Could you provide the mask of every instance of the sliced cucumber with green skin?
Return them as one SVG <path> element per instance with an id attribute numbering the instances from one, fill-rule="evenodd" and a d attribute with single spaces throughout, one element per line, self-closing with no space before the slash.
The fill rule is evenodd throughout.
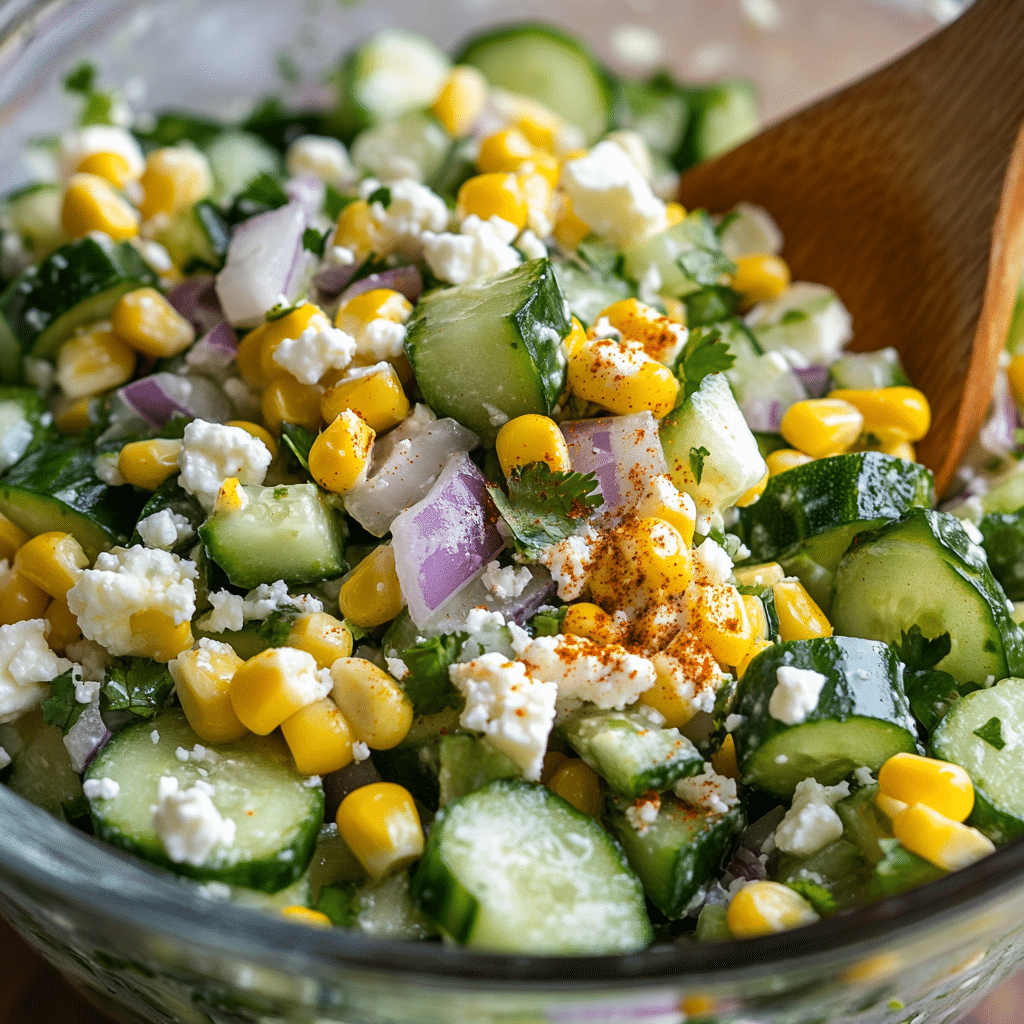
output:
<path id="1" fill-rule="evenodd" d="M 756 133 L 760 125 L 759 100 L 753 83 L 745 79 L 722 80 L 706 87 L 691 89 L 688 94 L 690 117 L 685 136 L 673 159 L 677 169 L 684 170 L 696 163 L 710 159 L 738 145 Z"/>
<path id="2" fill-rule="evenodd" d="M 703 769 L 704 759 L 691 742 L 677 730 L 655 726 L 640 713 L 597 709 L 586 709 L 573 714 L 559 726 L 559 733 L 584 761 L 606 780 L 613 793 L 633 801 L 649 790 L 664 791 L 679 779 L 700 773 Z"/>
<path id="3" fill-rule="evenodd" d="M 86 236 L 62 247 L 38 264 L 28 268 L 11 283 L 0 296 L 0 378 L 7 382 L 17 382 L 21 372 L 21 356 L 26 354 L 39 358 L 52 358 L 61 344 L 81 325 L 106 318 L 120 297 L 127 292 L 146 285 L 157 285 L 155 275 L 133 246 L 126 242 L 115 243 L 102 236 Z"/>
<path id="4" fill-rule="evenodd" d="M 537 954 L 631 953 L 645 947 L 653 937 L 640 882 L 627 863 L 619 847 L 598 823 L 541 786 L 500 779 L 448 805 L 434 820 L 423 857 L 413 879 L 413 899 L 442 932 L 458 943 L 499 952 Z"/>
<path id="5" fill-rule="evenodd" d="M 808 856 L 781 855 L 772 876 L 773 880 L 792 886 L 798 890 L 801 882 L 810 882 L 822 889 L 835 900 L 837 909 L 863 904 L 871 875 L 871 868 L 865 861 L 856 845 L 844 838 L 840 838 Z"/>
<path id="6" fill-rule="evenodd" d="M 832 575 L 856 534 L 897 518 L 911 507 L 933 504 L 932 473 L 923 466 L 877 452 L 861 452 L 820 459 L 773 476 L 759 500 L 741 510 L 736 532 L 751 551 L 750 562 L 778 561 L 789 575 L 797 575 L 826 615 L 831 602 Z"/>
<path id="7" fill-rule="evenodd" d="M 58 185 L 50 183 L 40 183 L 19 190 L 5 200 L 3 213 L 12 230 L 19 236 L 24 246 L 35 259 L 43 258 L 67 240 L 61 224 L 62 191 Z"/>
<path id="8" fill-rule="evenodd" d="M 301 877 L 311 859 L 323 816 L 323 791 L 319 785 L 309 786 L 304 776 L 295 770 L 286 744 L 277 736 L 259 737 L 252 734 L 232 744 L 204 745 L 179 710 L 170 710 L 120 731 L 101 749 L 87 771 L 86 779 L 113 779 L 120 789 L 114 798 L 93 797 L 90 802 L 95 835 L 146 860 L 192 878 L 217 881 L 275 893 Z M 158 779 L 163 776 L 175 777 L 182 792 L 202 780 L 214 789 L 210 798 L 221 816 L 235 822 L 235 836 L 230 846 L 215 848 L 201 865 L 171 861 L 154 827 L 152 807 L 157 804 Z M 191 752 L 197 744 L 207 749 L 208 756 L 181 761 L 175 752 L 180 748 Z"/>
<path id="9" fill-rule="evenodd" d="M 192 525 L 193 533 L 181 541 L 171 549 L 173 553 L 183 555 L 196 545 L 196 534 L 205 517 L 205 513 L 198 501 L 191 495 L 184 491 L 179 484 L 177 475 L 173 475 L 157 488 L 147 500 L 138 515 L 138 522 L 164 510 L 184 517 Z M 130 543 L 134 545 L 143 543 L 136 524 Z"/>
<path id="10" fill-rule="evenodd" d="M 7 470 L 19 460 L 29 449 L 49 437 L 52 418 L 47 401 L 33 388 L 0 385 L 0 472 Z"/>
<path id="11" fill-rule="evenodd" d="M 895 752 L 917 752 L 916 730 L 902 686 L 902 667 L 893 650 L 881 643 L 842 636 L 794 641 L 773 645 L 754 658 L 738 683 L 732 711 L 742 718 L 732 731 L 743 782 L 789 798 L 800 780 L 812 777 L 824 785 L 836 785 L 856 768 L 864 765 L 874 772 Z M 780 682 L 778 671 L 784 667 L 813 671 L 825 677 L 815 706 L 802 719 L 791 724 L 773 717 L 770 710 L 771 696 Z"/>
<path id="12" fill-rule="evenodd" d="M 939 725 L 930 740 L 935 757 L 960 765 L 968 772 L 974 785 L 975 806 L 967 822 L 1001 844 L 1024 832 L 1024 766 L 1021 761 L 1020 745 L 1024 735 L 1024 679 L 1010 677 L 989 688 L 970 693 L 954 705 Z M 978 730 L 988 737 L 988 741 L 977 734 Z"/>
<path id="13" fill-rule="evenodd" d="M 224 570 L 233 585 L 247 589 L 279 580 L 297 586 L 337 577 L 345 573 L 344 536 L 337 515 L 313 483 L 264 487 L 245 487 L 248 503 L 242 509 L 212 513 L 199 528 L 199 533 L 209 557 Z"/>
<path id="14" fill-rule="evenodd" d="M 839 389 L 865 390 L 898 386 L 910 386 L 911 382 L 903 370 L 898 351 L 890 347 L 871 352 L 846 353 L 829 367 L 829 374 L 834 388 Z"/>
<path id="15" fill-rule="evenodd" d="M 193 273 L 201 270 L 218 271 L 223 265 L 230 240 L 230 228 L 218 210 L 211 202 L 202 201 L 179 212 L 156 237 L 157 241 L 164 245 L 175 264 L 184 268 L 186 272 Z"/>
<path id="16" fill-rule="evenodd" d="M 111 486 L 99 479 L 94 468 L 95 459 L 103 450 L 72 440 L 61 440 L 30 451 L 0 478 L 0 512 L 32 536 L 47 531 L 71 532 L 83 547 L 91 562 L 100 551 L 127 543 L 146 498 L 146 494 L 130 486 Z"/>
<path id="17" fill-rule="evenodd" d="M 386 180 L 394 180 L 397 176 L 412 177 L 420 181 L 430 181 L 440 174 L 451 149 L 453 139 L 432 114 L 418 110 L 410 110 L 394 119 L 375 124 L 361 132 L 352 145 L 351 152 L 352 161 L 362 174 Z"/>
<path id="18" fill-rule="evenodd" d="M 44 721 L 41 711 L 33 710 L 22 717 L 17 724 L 21 745 L 13 755 L 6 783 L 12 791 L 59 818 L 66 818 L 65 808 L 74 805 L 83 799 L 81 782 L 71 763 L 61 729 Z"/>
<path id="19" fill-rule="evenodd" d="M 1024 600 L 1024 510 L 1011 513 L 991 513 L 983 516 L 979 528 L 983 537 L 982 546 L 987 554 L 989 567 L 1008 598 L 1014 601 Z"/>
<path id="20" fill-rule="evenodd" d="M 834 809 L 841 819 L 844 829 L 844 837 L 856 847 L 863 859 L 873 866 L 884 858 L 885 852 L 879 841 L 893 836 L 888 818 L 876 807 L 875 800 L 878 790 L 877 785 L 871 785 L 860 789 L 836 803 Z"/>
<path id="21" fill-rule="evenodd" d="M 723 814 L 705 813 L 672 798 L 663 796 L 657 818 L 640 833 L 630 823 L 623 809 L 618 809 L 607 815 L 606 824 L 622 845 L 628 861 L 643 883 L 647 897 L 671 921 L 685 917 L 688 904 L 702 884 L 718 874 L 731 856 L 744 823 L 743 813 L 738 807 Z"/>
<path id="22" fill-rule="evenodd" d="M 619 81 L 616 86 L 615 116 L 616 126 L 637 132 L 653 151 L 666 155 L 675 153 L 682 143 L 688 122 L 690 105 L 685 90 L 666 72 L 662 71 L 645 81 Z"/>
<path id="23" fill-rule="evenodd" d="M 440 737 L 438 746 L 439 768 L 439 805 L 442 807 L 496 779 L 514 779 L 522 777 L 522 770 L 504 754 L 493 747 L 484 739 L 468 735 L 446 735 Z"/>
<path id="24" fill-rule="evenodd" d="M 773 589 L 768 586 L 738 586 L 738 590 L 743 595 L 757 597 L 760 601 L 764 610 L 766 623 L 766 634 L 765 639 L 774 641 L 779 635 L 779 624 Z"/>
<path id="25" fill-rule="evenodd" d="M 564 386 L 566 361 L 561 342 L 570 329 L 567 311 L 549 259 L 526 262 L 507 273 L 432 292 L 421 299 L 407 328 L 405 348 L 423 397 L 439 417 L 450 416 L 479 435 L 489 444 L 504 421 L 528 413 L 550 415 Z"/>
<path id="26" fill-rule="evenodd" d="M 612 80 L 596 58 L 578 39 L 548 25 L 529 23 L 500 28 L 469 40 L 455 59 L 456 64 L 468 64 L 477 67 L 493 86 L 537 100 L 583 132 L 585 144 L 591 145 L 603 135 L 610 125 L 613 102 Z"/>
<path id="27" fill-rule="evenodd" d="M 609 274 L 597 276 L 592 268 L 582 266 L 572 259 L 554 258 L 552 264 L 559 288 L 568 303 L 571 314 L 581 321 L 583 327 L 589 327 L 604 309 L 616 302 L 633 295 L 633 288 L 623 278 Z"/>
<path id="28" fill-rule="evenodd" d="M 205 152 L 208 159 L 213 177 L 213 191 L 210 198 L 216 205 L 227 206 L 255 178 L 264 173 L 279 177 L 282 169 L 280 155 L 261 138 L 251 132 L 236 130 L 227 130 L 220 133 L 205 146 Z"/>
<path id="29" fill-rule="evenodd" d="M 1009 614 L 1005 597 L 984 560 L 984 552 L 973 544 L 960 521 L 951 515 L 915 507 L 897 521 L 858 537 L 835 573 L 831 620 L 837 632 L 897 645 L 914 624 L 929 638 L 949 632 L 952 650 L 935 667 L 950 673 L 957 681 L 982 684 L 1024 672 L 1024 635 Z"/>

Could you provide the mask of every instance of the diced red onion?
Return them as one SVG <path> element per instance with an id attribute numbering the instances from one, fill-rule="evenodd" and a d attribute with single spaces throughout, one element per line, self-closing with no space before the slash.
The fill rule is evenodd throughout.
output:
<path id="1" fill-rule="evenodd" d="M 1015 448 L 1015 431 L 1018 424 L 1018 416 L 1017 407 L 1010 389 L 1005 371 L 999 370 L 995 381 L 989 417 L 979 432 L 978 442 L 988 452 L 1001 458 L 1007 455 Z"/>
<path id="2" fill-rule="evenodd" d="M 290 201 L 297 203 L 305 212 L 308 222 L 319 214 L 323 206 L 325 194 L 325 184 L 319 179 L 309 175 L 303 175 L 286 180 L 283 189 Z"/>
<path id="3" fill-rule="evenodd" d="M 738 878 L 742 877 L 748 881 L 767 880 L 767 870 L 759 855 L 741 846 L 735 852 L 727 868 L 728 873 Z"/>
<path id="4" fill-rule="evenodd" d="M 171 375 L 156 374 L 151 376 L 142 378 L 122 387 L 119 392 L 120 397 L 152 427 L 161 427 L 176 416 L 190 416 L 189 409 L 170 396 L 162 377 Z"/>
<path id="5" fill-rule="evenodd" d="M 358 268 L 358 264 L 354 262 L 346 265 L 333 265 L 321 268 L 314 276 L 313 283 L 321 303 L 334 302 L 349 283 Z"/>
<path id="6" fill-rule="evenodd" d="M 761 854 L 765 842 L 774 832 L 785 815 L 787 809 L 780 805 L 765 814 L 746 827 L 740 836 L 739 845 L 755 854 Z"/>
<path id="7" fill-rule="evenodd" d="M 219 387 L 210 379 L 201 375 L 188 375 L 159 372 L 130 383 L 118 390 L 117 396 L 131 411 L 153 427 L 161 427 L 176 416 L 196 417 L 215 422 L 222 422 L 231 416 L 231 405 Z"/>
<path id="8" fill-rule="evenodd" d="M 224 315 L 217 298 L 213 276 L 204 274 L 189 278 L 174 287 L 167 295 L 168 302 L 200 333 L 206 332 L 224 320 Z"/>
<path id="9" fill-rule="evenodd" d="M 500 517 L 489 495 L 482 474 L 463 452 L 450 457 L 441 474 L 425 498 L 398 516 L 391 525 L 397 573 L 414 623 L 420 627 L 454 594 L 460 590 L 503 549 L 505 542 L 497 527 Z"/>
<path id="10" fill-rule="evenodd" d="M 200 341 L 212 348 L 225 353 L 237 354 L 238 340 L 235 331 L 226 321 L 222 321 L 203 336 Z"/>
<path id="11" fill-rule="evenodd" d="M 746 398 L 740 405 L 741 410 L 751 431 L 769 433 L 778 433 L 784 411 L 782 404 L 778 400 L 758 397 Z"/>
<path id="12" fill-rule="evenodd" d="M 112 734 L 102 719 L 99 709 L 99 701 L 97 696 L 83 711 L 79 718 L 62 739 L 68 752 L 74 772 L 82 772 Z"/>
<path id="13" fill-rule="evenodd" d="M 353 283 L 341 294 L 339 301 L 343 303 L 361 293 L 378 288 L 389 289 L 400 292 L 411 302 L 416 302 L 421 294 L 423 284 L 421 272 L 415 266 L 402 266 L 383 271 L 379 274 L 372 274 Z"/>
<path id="14" fill-rule="evenodd" d="M 810 398 L 818 398 L 824 395 L 828 384 L 829 372 L 827 367 L 818 365 L 813 365 L 805 367 L 794 368 L 792 372 L 797 376 L 805 388 Z"/>

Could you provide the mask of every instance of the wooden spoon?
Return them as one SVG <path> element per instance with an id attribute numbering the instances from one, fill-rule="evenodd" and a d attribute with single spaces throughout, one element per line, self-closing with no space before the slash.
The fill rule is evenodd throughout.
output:
<path id="1" fill-rule="evenodd" d="M 744 199 L 766 207 L 780 225 L 793 278 L 825 283 L 836 289 L 853 316 L 855 350 L 898 348 L 910 379 L 928 395 L 933 413 L 933 429 L 918 447 L 919 458 L 935 472 L 937 494 L 942 494 L 985 416 L 1024 260 L 1024 1 L 978 0 L 956 21 L 883 69 L 775 124 L 736 149 L 681 176 L 679 195 L 682 204 L 722 212 Z"/>

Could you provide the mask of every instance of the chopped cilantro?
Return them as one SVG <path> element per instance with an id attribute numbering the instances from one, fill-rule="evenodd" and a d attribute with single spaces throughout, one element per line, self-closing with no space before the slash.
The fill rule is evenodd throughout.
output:
<path id="1" fill-rule="evenodd" d="M 354 200 L 344 195 L 336 188 L 332 185 L 328 183 L 325 188 L 324 209 L 325 214 L 334 222 L 344 209 Z"/>
<path id="2" fill-rule="evenodd" d="M 562 632 L 562 625 L 569 606 L 562 606 L 557 608 L 545 607 L 541 609 L 530 619 L 528 624 L 533 636 L 553 636 Z"/>
<path id="3" fill-rule="evenodd" d="M 700 247 L 696 247 L 686 252 L 678 258 L 677 263 L 684 274 L 696 284 L 704 287 L 718 285 L 723 275 L 734 273 L 737 266 L 721 252 Z"/>
<path id="4" fill-rule="evenodd" d="M 1002 725 L 1001 720 L 997 717 L 992 717 L 983 725 L 972 732 L 989 745 L 998 750 L 1002 750 L 1006 744 L 1002 736 Z"/>
<path id="5" fill-rule="evenodd" d="M 802 322 L 808 320 L 808 315 L 806 311 L 798 309 L 790 309 L 783 313 L 777 323 L 781 326 L 786 326 Z"/>
<path id="6" fill-rule="evenodd" d="M 325 232 L 323 235 L 314 228 L 306 228 L 303 233 L 302 240 L 303 248 L 317 256 L 322 258 L 324 253 L 326 242 L 329 232 Z"/>
<path id="7" fill-rule="evenodd" d="M 739 211 L 735 209 L 723 215 L 720 219 L 715 227 L 716 234 L 720 239 L 728 228 L 736 221 L 740 219 L 741 215 Z"/>
<path id="8" fill-rule="evenodd" d="M 286 485 L 277 485 L 273 490 L 273 498 L 276 500 L 284 500 L 288 495 L 288 489 Z"/>
<path id="9" fill-rule="evenodd" d="M 51 681 L 51 696 L 42 705 L 42 711 L 45 721 L 60 728 L 65 735 L 77 721 L 87 705 L 77 702 L 75 694 L 75 684 L 72 670 L 68 670 Z"/>
<path id="10" fill-rule="evenodd" d="M 836 901 L 832 894 L 821 885 L 808 879 L 791 879 L 784 884 L 805 899 L 819 915 L 826 916 L 835 913 L 838 908 Z"/>
<path id="11" fill-rule="evenodd" d="M 372 629 L 360 626 L 346 618 L 343 621 L 352 636 L 353 644 L 358 644 L 365 638 L 373 633 Z"/>
<path id="12" fill-rule="evenodd" d="M 689 453 L 689 461 L 691 470 L 698 485 L 701 483 L 705 458 L 711 454 L 704 446 L 699 447 L 691 447 Z"/>
<path id="13" fill-rule="evenodd" d="M 931 669 L 950 653 L 951 647 L 950 633 L 946 632 L 933 638 L 925 638 L 919 625 L 913 624 L 909 631 L 902 631 L 901 644 L 895 645 L 897 654 L 906 667 L 913 671 L 921 671 Z"/>
<path id="14" fill-rule="evenodd" d="M 303 468 L 308 471 L 308 463 L 309 453 L 316 438 L 314 433 L 299 425 L 288 423 L 283 423 L 281 429 L 281 438 L 288 449 L 292 452 Z"/>
<path id="15" fill-rule="evenodd" d="M 93 91 L 96 73 L 95 65 L 85 61 L 72 70 L 66 77 L 64 81 L 64 87 L 66 91 L 74 93 L 87 94 Z"/>
<path id="16" fill-rule="evenodd" d="M 262 172 L 253 178 L 243 190 L 235 198 L 226 214 L 226 219 L 232 226 L 255 216 L 281 207 L 289 203 L 289 197 L 276 178 L 266 172 Z"/>
<path id="17" fill-rule="evenodd" d="M 686 308 L 687 323 L 692 327 L 709 326 L 729 319 L 734 316 L 739 305 L 740 294 L 727 285 L 708 285 L 688 294 L 682 300 Z"/>
<path id="18" fill-rule="evenodd" d="M 300 307 L 297 305 L 287 305 L 284 303 L 280 302 L 269 309 L 265 315 L 266 322 L 273 322 L 282 319 Z"/>
<path id="19" fill-rule="evenodd" d="M 389 187 L 382 186 L 369 195 L 367 202 L 370 205 L 379 202 L 386 211 L 389 207 L 391 202 L 391 191 Z"/>
<path id="20" fill-rule="evenodd" d="M 721 342 L 721 334 L 717 329 L 691 328 L 686 344 L 676 361 L 675 371 L 684 381 L 685 398 L 692 395 L 706 376 L 729 369 L 734 363 L 736 358 L 727 344 Z"/>
<path id="21" fill-rule="evenodd" d="M 953 704 L 960 700 L 962 696 L 979 688 L 974 683 L 959 683 L 947 672 L 935 668 L 922 671 L 907 670 L 904 677 L 904 687 L 912 713 L 927 733 L 931 733 L 939 724 Z"/>
<path id="22" fill-rule="evenodd" d="M 150 719 L 163 708 L 173 688 L 174 684 L 166 665 L 149 659 L 133 657 L 123 659 L 108 669 L 100 691 L 100 707 L 102 712 L 115 711 L 127 711 L 141 719 Z"/>
<path id="23" fill-rule="evenodd" d="M 300 610 L 294 606 L 287 606 L 275 610 L 260 624 L 256 631 L 258 636 L 266 642 L 269 647 L 275 647 L 286 646 L 288 637 L 293 624 L 300 614 Z"/>
<path id="24" fill-rule="evenodd" d="M 399 656 L 409 670 L 401 682 L 414 707 L 416 716 L 436 713 L 447 707 L 459 707 L 462 698 L 451 682 L 448 669 L 457 659 L 469 635 L 462 632 L 435 636 L 399 652 Z"/>

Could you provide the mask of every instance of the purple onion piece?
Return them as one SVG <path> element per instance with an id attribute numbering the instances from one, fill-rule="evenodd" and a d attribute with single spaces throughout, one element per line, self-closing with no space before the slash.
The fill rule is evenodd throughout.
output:
<path id="1" fill-rule="evenodd" d="M 767 873 L 765 865 L 757 854 L 741 846 L 736 851 L 727 868 L 728 873 L 736 877 L 741 877 L 749 881 L 763 880 L 767 879 Z"/>
<path id="2" fill-rule="evenodd" d="M 284 184 L 283 189 L 290 201 L 297 203 L 304 211 L 308 220 L 312 220 L 320 211 L 323 206 L 325 194 L 325 185 L 320 179 L 306 175 L 288 179 Z"/>
<path id="3" fill-rule="evenodd" d="M 213 275 L 197 275 L 178 284 L 168 293 L 167 298 L 172 307 L 190 322 L 197 332 L 204 333 L 223 321 L 224 317 L 216 294 Z"/>
<path id="4" fill-rule="evenodd" d="M 158 374 L 132 382 L 120 389 L 119 396 L 153 427 L 160 427 L 176 416 L 192 417 L 191 411 L 171 397 L 162 384 Z"/>
<path id="5" fill-rule="evenodd" d="M 546 578 L 544 586 L 536 589 L 527 587 L 519 597 L 511 598 L 500 604 L 497 609 L 501 611 L 507 622 L 511 621 L 521 626 L 537 612 L 543 605 L 550 604 L 555 600 L 557 587 L 555 582 L 544 568 L 533 564 L 530 568 L 534 578 L 543 573 Z"/>
<path id="6" fill-rule="evenodd" d="M 422 275 L 415 266 L 401 266 L 359 279 L 349 286 L 340 296 L 340 302 L 344 302 L 363 292 L 379 288 L 389 289 L 400 292 L 411 302 L 415 303 L 421 294 L 423 285 Z"/>
<path id="7" fill-rule="evenodd" d="M 347 265 L 337 265 L 325 267 L 317 272 L 312 280 L 322 303 L 333 302 L 349 283 L 359 266 L 354 262 Z"/>
<path id="8" fill-rule="evenodd" d="M 808 367 L 796 368 L 792 371 L 804 386 L 810 398 L 818 398 L 823 396 L 827 389 L 829 377 L 829 371 L 827 367 L 818 365 L 813 365 Z"/>
<path id="9" fill-rule="evenodd" d="M 225 321 L 221 321 L 203 336 L 200 341 L 210 347 L 226 353 L 236 354 L 238 346 L 238 340 L 234 329 Z"/>
<path id="10" fill-rule="evenodd" d="M 755 397 L 746 399 L 741 404 L 741 410 L 748 425 L 753 432 L 778 433 L 784 410 L 779 400 Z"/>
<path id="11" fill-rule="evenodd" d="M 99 709 L 99 700 L 98 695 L 86 708 L 64 737 L 63 741 L 69 755 L 73 769 L 80 773 L 86 768 L 95 755 L 112 735 L 101 717 Z"/>

